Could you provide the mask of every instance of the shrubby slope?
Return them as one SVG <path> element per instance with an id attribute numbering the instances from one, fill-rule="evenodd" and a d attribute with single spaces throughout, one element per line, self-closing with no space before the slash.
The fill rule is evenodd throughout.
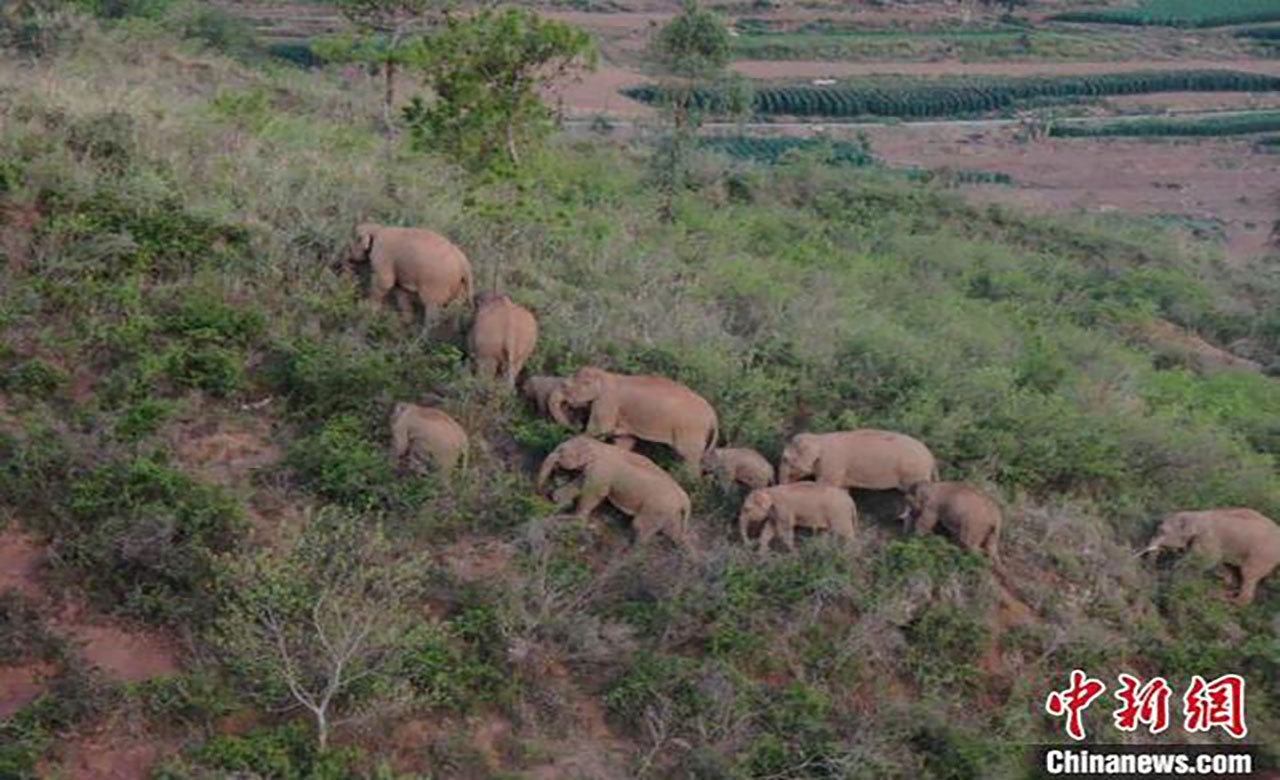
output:
<path id="1" fill-rule="evenodd" d="M 1244 340 L 1264 367 L 1280 360 L 1280 282 L 1273 264 L 1233 271 L 1212 252 L 1123 222 L 1036 218 L 967 204 L 953 193 L 807 160 L 761 168 L 703 156 L 672 224 L 663 223 L 642 150 L 561 138 L 516 185 L 475 181 L 430 154 L 382 151 L 375 85 L 361 74 L 254 68 L 182 45 L 136 23 L 105 33 L 85 26 L 78 44 L 33 63 L 8 56 L 0 66 L 0 215 L 5 229 L 0 307 L 0 504 L 55 551 L 51 575 L 122 618 L 154 623 L 184 638 L 190 651 L 182 678 L 126 688 L 91 676 L 61 655 L 58 685 L 0 729 L 0 774 L 31 775 L 35 763 L 111 713 L 134 712 L 148 733 L 185 746 L 159 777 L 248 769 L 273 777 L 429 772 L 436 776 L 561 776 L 567 766 L 590 777 L 1017 777 L 1024 771 L 1024 744 L 1056 738 L 1040 703 L 1074 666 L 1109 680 L 1120 670 L 1187 678 L 1236 671 L 1249 678 L 1250 742 L 1276 747 L 1280 583 L 1269 582 L 1248 610 L 1225 604 L 1219 579 L 1190 561 L 1141 563 L 1130 555 L 1165 510 L 1243 504 L 1280 518 L 1280 384 L 1261 371 L 1211 372 L 1149 335 L 1168 321 L 1221 345 Z M 987 484 L 1006 502 L 1007 589 L 978 561 L 940 539 L 902 540 L 882 497 L 866 496 L 862 538 L 854 556 L 809 538 L 797 554 L 756 558 L 732 539 L 736 498 L 691 484 L 702 557 L 692 562 L 665 548 L 630 555 L 620 520 L 587 529 L 554 522 L 531 488 L 531 465 L 566 434 L 467 376 L 456 319 L 409 327 L 358 302 L 357 284 L 330 268 L 359 217 L 441 229 L 469 252 L 483 286 L 496 281 L 540 314 L 543 336 L 530 368 L 563 373 L 587 362 L 678 377 L 717 405 L 725 440 L 776 455 L 791 432 L 865 425 L 903 430 L 931 444 L 947 476 Z M 366 716 L 334 735 L 340 749 L 318 758 L 304 719 L 277 712 L 288 692 L 227 633 L 245 561 L 308 524 L 307 510 L 334 505 L 384 527 L 400 552 L 423 556 L 403 609 L 417 627 L 396 646 L 386 684 L 353 690 L 343 702 Z M 433 395 L 482 442 L 467 478 L 453 485 L 396 473 L 385 458 L 390 403 Z M 1088 715 L 1096 738 L 1115 741 L 1105 718 L 1115 701 L 1098 702 Z"/>

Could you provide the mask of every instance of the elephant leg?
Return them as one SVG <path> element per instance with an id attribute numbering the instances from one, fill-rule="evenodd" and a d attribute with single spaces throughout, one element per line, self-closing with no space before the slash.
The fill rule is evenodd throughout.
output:
<path id="1" fill-rule="evenodd" d="M 395 288 L 396 305 L 402 319 L 406 322 L 412 322 L 413 314 L 413 305 L 411 293 L 399 287 Z"/>
<path id="2" fill-rule="evenodd" d="M 761 527 L 759 539 L 759 551 L 762 556 L 767 553 L 775 534 L 774 521 L 766 519 Z"/>
<path id="3" fill-rule="evenodd" d="M 554 505 L 558 507 L 566 505 L 570 503 L 579 497 L 581 493 L 581 488 L 579 484 L 575 482 L 570 482 L 556 489 L 553 493 L 551 499 Z"/>
<path id="4" fill-rule="evenodd" d="M 1247 563 L 1240 566 L 1240 590 L 1235 602 L 1242 606 L 1250 604 L 1255 596 L 1257 586 L 1264 575 L 1260 567 L 1251 567 Z"/>
<path id="5" fill-rule="evenodd" d="M 636 533 L 636 546 L 648 545 L 665 524 L 662 516 L 642 511 L 633 518 L 633 523 Z"/>
<path id="6" fill-rule="evenodd" d="M 476 359 L 476 370 L 478 375 L 482 378 L 488 380 L 497 378 L 499 371 L 498 362 L 496 358 L 481 356 Z"/>
<path id="7" fill-rule="evenodd" d="M 396 285 L 394 275 L 385 273 L 380 273 L 375 269 L 371 275 L 370 280 L 370 285 L 368 297 L 369 301 L 374 304 L 381 304 Z"/>
<path id="8" fill-rule="evenodd" d="M 574 513 L 579 519 L 586 520 L 590 515 L 608 496 L 608 486 L 587 480 L 583 482 L 578 499 L 578 505 Z"/>

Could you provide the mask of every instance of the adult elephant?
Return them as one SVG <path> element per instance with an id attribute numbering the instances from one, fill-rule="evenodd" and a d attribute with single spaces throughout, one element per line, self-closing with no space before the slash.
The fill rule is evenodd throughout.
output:
<path id="1" fill-rule="evenodd" d="M 663 377 L 646 375 L 627 375 L 609 372 L 594 366 L 580 368 L 563 386 L 561 394 L 565 405 L 578 408 L 589 407 L 590 411 L 585 434 L 596 437 L 608 436 L 639 439 L 669 445 L 696 474 L 704 455 L 715 444 L 718 436 L 718 419 L 714 408 L 702 397 L 682 384 Z"/>
<path id="2" fill-rule="evenodd" d="M 381 303 L 393 288 L 397 294 L 397 302 L 402 313 L 412 314 L 411 296 L 416 296 L 424 308 L 441 307 L 456 301 L 470 303 L 473 293 L 472 267 L 465 253 L 445 237 L 427 229 L 386 226 L 373 223 L 362 223 L 356 227 L 356 237 L 347 260 L 353 264 L 368 262 L 371 267 L 370 300 Z"/>
<path id="3" fill-rule="evenodd" d="M 876 429 L 857 429 L 850 431 L 820 434 L 802 433 L 794 436 L 783 451 L 778 476 L 780 485 L 812 477 L 817 482 L 843 488 L 904 491 L 915 483 L 937 481 L 938 475 L 935 457 L 923 443 L 907 435 Z"/>
<path id="4" fill-rule="evenodd" d="M 1226 508 L 1213 510 L 1177 512 L 1164 518 L 1156 534 L 1139 555 L 1167 548 L 1180 550 L 1189 548 L 1200 552 L 1213 561 L 1231 565 L 1239 571 L 1240 589 L 1235 602 L 1245 606 L 1253 600 L 1258 583 L 1280 565 L 1280 525 L 1256 511 L 1245 508 Z"/>
<path id="5" fill-rule="evenodd" d="M 554 492 L 553 499 L 558 506 L 576 500 L 575 516 L 585 520 L 602 502 L 607 501 L 620 511 L 632 517 L 638 544 L 647 544 L 658 532 L 666 535 L 689 553 L 693 550 L 689 526 L 691 503 L 689 496 L 669 474 L 644 456 L 580 435 L 565 441 L 549 454 L 540 468 L 536 484 L 538 491 L 544 491 L 551 476 L 558 470 L 577 472 L 580 478 Z"/>

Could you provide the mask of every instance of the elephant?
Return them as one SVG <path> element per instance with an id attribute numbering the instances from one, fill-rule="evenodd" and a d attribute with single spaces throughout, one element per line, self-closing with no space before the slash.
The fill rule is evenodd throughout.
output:
<path id="1" fill-rule="evenodd" d="M 820 434 L 804 433 L 795 435 L 783 450 L 777 480 L 782 484 L 795 482 L 812 475 L 817 482 L 839 487 L 873 490 L 905 490 L 913 484 L 923 481 L 938 481 L 936 459 L 923 443 L 904 434 L 874 429 L 858 429 L 850 431 Z"/>
<path id="2" fill-rule="evenodd" d="M 516 303 L 507 295 L 490 292 L 477 297 L 477 309 L 469 338 L 470 351 L 478 375 L 491 379 L 501 378 L 514 390 L 517 377 L 533 351 L 538 335 L 538 323 L 532 312 Z"/>
<path id="3" fill-rule="evenodd" d="M 1165 548 L 1198 550 L 1213 560 L 1233 566 L 1239 571 L 1240 589 L 1235 602 L 1243 606 L 1252 602 L 1259 582 L 1280 566 L 1280 525 L 1258 512 L 1247 508 L 1226 508 L 1213 510 L 1176 512 L 1163 519 L 1156 534 L 1138 556 Z"/>
<path id="4" fill-rule="evenodd" d="M 739 530 L 744 544 L 749 544 L 749 530 L 760 523 L 759 552 L 766 553 L 776 533 L 788 550 L 795 550 L 794 531 L 796 526 L 828 530 L 846 542 L 852 542 L 857 518 L 856 507 L 848 491 L 832 486 L 810 482 L 801 482 L 756 489 L 747 495 L 738 515 Z"/>
<path id="5" fill-rule="evenodd" d="M 703 466 L 706 471 L 716 474 L 721 479 L 723 484 L 736 483 L 750 490 L 766 487 L 774 483 L 774 467 L 759 453 L 749 448 L 716 448 L 709 451 L 704 457 Z"/>
<path id="6" fill-rule="evenodd" d="M 452 471 L 460 461 L 465 468 L 469 444 L 468 434 L 454 419 L 441 410 L 404 402 L 395 404 L 391 417 L 391 425 L 394 457 L 398 463 L 408 454 L 412 468 L 420 471 L 427 460 L 431 461 L 438 468 L 446 472 Z"/>
<path id="7" fill-rule="evenodd" d="M 563 426 L 576 430 L 582 429 L 581 423 L 572 419 L 570 409 L 566 406 L 563 394 L 563 386 L 567 380 L 561 377 L 541 375 L 534 375 L 526 378 L 521 386 L 521 394 L 533 401 L 540 414 L 550 416 Z"/>
<path id="8" fill-rule="evenodd" d="M 563 397 L 569 407 L 590 407 L 586 434 L 595 437 L 628 437 L 669 445 L 685 462 L 695 474 L 706 451 L 714 446 L 718 438 L 718 419 L 714 408 L 698 394 L 678 382 L 658 376 L 617 374 L 591 365 L 580 369 L 564 384 Z"/>
<path id="9" fill-rule="evenodd" d="M 692 552 L 689 527 L 691 504 L 689 496 L 672 477 L 647 458 L 584 435 L 579 435 L 565 441 L 549 454 L 541 466 L 536 483 L 539 492 L 543 492 L 548 479 L 558 469 L 581 472 L 579 481 L 556 491 L 554 497 L 558 504 L 577 499 L 575 516 L 584 520 L 605 500 L 633 519 L 637 544 L 646 544 L 660 531 L 688 552 Z"/>
<path id="10" fill-rule="evenodd" d="M 992 497 L 965 483 L 959 482 L 935 482 L 919 481 L 906 490 L 906 507 L 901 515 L 904 525 L 904 532 L 922 535 L 934 532 L 940 524 L 954 540 L 967 550 L 985 553 L 996 567 L 1000 564 L 998 545 L 1003 521 L 1001 507 Z"/>
<path id="11" fill-rule="evenodd" d="M 415 294 L 425 308 L 444 306 L 456 301 L 471 302 L 473 289 L 472 268 L 465 254 L 443 235 L 424 229 L 387 226 L 362 222 L 356 228 L 356 237 L 347 260 L 353 264 L 369 262 L 372 270 L 369 299 L 380 304 L 394 288 L 397 293 L 397 302 L 402 313 L 412 314 L 411 294 Z"/>

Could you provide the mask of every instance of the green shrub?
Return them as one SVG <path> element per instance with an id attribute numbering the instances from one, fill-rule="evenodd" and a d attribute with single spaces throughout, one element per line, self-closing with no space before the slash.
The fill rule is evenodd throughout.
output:
<path id="1" fill-rule="evenodd" d="M 1271 0 L 1227 0 L 1208 6 L 1195 0 L 1142 0 L 1136 8 L 1072 11 L 1051 16 L 1050 21 L 1125 25 L 1134 26 L 1164 26 L 1200 28 L 1273 21 L 1280 21 L 1280 8 Z"/>
<path id="2" fill-rule="evenodd" d="M 273 780 L 345 780 L 356 775 L 356 768 L 362 757 L 358 749 L 350 747 L 334 748 L 322 754 L 316 750 L 314 737 L 303 723 L 294 722 L 272 728 L 257 729 L 242 735 L 227 735 L 215 737 L 194 750 L 190 757 L 197 765 L 228 773 L 249 773 Z"/>
<path id="3" fill-rule="evenodd" d="M 78 571 L 96 598 L 108 607 L 148 620 L 163 622 L 185 621 L 197 624 L 211 616 L 215 606 L 209 594 L 217 590 L 221 565 L 218 557 L 238 547 L 244 522 L 236 502 L 216 488 L 200 484 L 179 471 L 149 458 L 111 461 L 78 475 L 59 502 L 65 516 L 54 523 L 54 546 L 62 563 Z"/>
<path id="4" fill-rule="evenodd" d="M 0 388 L 15 393 L 36 397 L 45 398 L 67 383 L 67 376 L 63 371 L 39 359 L 32 358 L 17 365 L 0 376 Z"/>
<path id="5" fill-rule="evenodd" d="M 32 658 L 48 658 L 62 651 L 62 641 L 44 628 L 42 607 L 16 589 L 0 591 L 0 664 L 11 665 Z"/>
<path id="6" fill-rule="evenodd" d="M 436 492 L 434 481 L 420 477 L 398 475 L 387 447 L 367 437 L 360 419 L 349 415 L 341 415 L 331 419 L 314 432 L 295 441 L 288 450 L 283 463 L 296 471 L 306 488 L 327 500 L 361 511 L 411 509 L 421 505 Z"/>

